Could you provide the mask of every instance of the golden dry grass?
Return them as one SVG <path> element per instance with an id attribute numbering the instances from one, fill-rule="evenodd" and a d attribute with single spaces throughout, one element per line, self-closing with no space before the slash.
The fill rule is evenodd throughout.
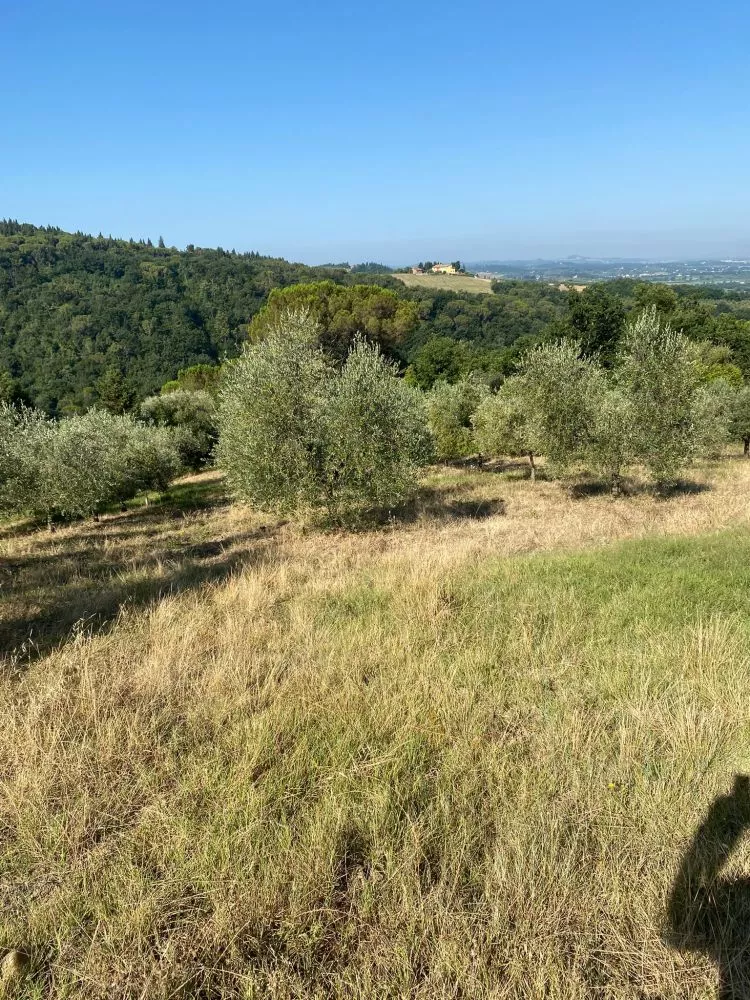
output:
<path id="1" fill-rule="evenodd" d="M 398 273 L 393 276 L 408 286 L 422 288 L 483 294 L 492 292 L 492 280 L 464 275 Z"/>
<path id="2" fill-rule="evenodd" d="M 25 997 L 292 997 L 665 998 L 713 996 L 716 974 L 707 958 L 677 950 L 664 939 L 665 902 L 680 855 L 710 801 L 748 766 L 750 536 L 748 529 L 750 464 L 731 460 L 712 472 L 716 487 L 661 500 L 649 496 L 572 498 L 557 485 L 491 473 L 435 472 L 413 520 L 366 533 L 309 533 L 213 499 L 197 511 L 176 491 L 173 503 L 48 532 L 5 532 L 0 544 L 4 570 L 2 617 L 7 657 L 0 721 L 0 948 L 29 951 L 30 972 L 13 993 Z"/>

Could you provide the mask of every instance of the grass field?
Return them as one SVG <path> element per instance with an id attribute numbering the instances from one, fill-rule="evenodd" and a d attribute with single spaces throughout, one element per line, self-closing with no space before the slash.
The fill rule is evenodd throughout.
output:
<path id="1" fill-rule="evenodd" d="M 412 287 L 416 287 L 478 293 L 491 293 L 492 280 L 462 275 L 397 273 L 392 276 Z"/>
<path id="2" fill-rule="evenodd" d="M 8 526 L 0 533 L 5 698 L 0 706 L 0 951 L 16 948 L 30 956 L 26 978 L 8 981 L 8 993 L 25 998 L 583 998 L 707 998 L 716 995 L 716 967 L 706 953 L 677 949 L 666 905 L 684 851 L 711 803 L 750 767 L 750 504 L 750 462 L 732 458 L 668 501 L 650 495 L 573 497 L 551 482 L 528 483 L 519 474 L 436 469 L 410 515 L 378 531 L 315 533 L 228 505 L 215 475 L 183 482 L 166 501 L 48 532 Z M 724 979 L 747 977 L 730 931 L 746 926 L 734 903 L 722 927 Z M 738 872 L 750 859 L 743 844 L 734 858 Z"/>

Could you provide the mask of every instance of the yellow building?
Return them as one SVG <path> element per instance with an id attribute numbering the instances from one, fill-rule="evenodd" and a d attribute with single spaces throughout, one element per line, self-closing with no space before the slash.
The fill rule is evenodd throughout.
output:
<path id="1" fill-rule="evenodd" d="M 432 273 L 451 274 L 456 274 L 457 272 L 455 267 L 451 264 L 435 264 L 431 269 Z"/>

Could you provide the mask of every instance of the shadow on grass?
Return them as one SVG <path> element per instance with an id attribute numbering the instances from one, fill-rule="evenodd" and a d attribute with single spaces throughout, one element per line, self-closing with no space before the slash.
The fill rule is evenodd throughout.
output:
<path id="1" fill-rule="evenodd" d="M 503 474 L 507 479 L 520 480 L 530 480 L 532 469 L 527 458 L 514 458 L 490 459 L 475 456 L 466 458 L 450 459 L 440 462 L 437 468 L 452 469 L 470 473 L 476 473 Z M 549 477 L 543 465 L 536 465 L 534 472 L 537 480 L 546 481 Z"/>
<path id="2" fill-rule="evenodd" d="M 649 495 L 665 501 L 684 495 L 696 495 L 710 491 L 714 488 L 708 483 L 689 480 L 681 480 L 674 484 L 659 488 L 654 485 L 628 479 L 621 482 L 617 491 L 613 490 L 611 483 L 601 480 L 585 480 L 576 482 L 570 485 L 568 489 L 570 496 L 574 499 L 582 500 L 593 497 L 608 496 L 615 498 L 625 498 L 637 496 Z"/>
<path id="3" fill-rule="evenodd" d="M 709 483 L 690 480 L 680 480 L 675 483 L 658 491 L 657 495 L 664 499 L 686 495 L 698 495 L 712 490 L 713 486 Z"/>
<path id="4" fill-rule="evenodd" d="M 200 512 L 221 507 L 226 503 L 215 482 L 186 484 L 191 489 L 172 488 L 164 501 L 113 515 L 97 522 L 88 521 L 59 532 L 38 531 L 18 546 L 18 553 L 0 561 L 0 663 L 15 670 L 48 653 L 78 628 L 96 633 L 108 629 L 122 607 L 144 606 L 162 596 L 219 582 L 240 568 L 266 561 L 277 551 L 274 537 L 280 526 L 277 522 L 240 533 L 221 530 L 222 521 L 207 522 Z M 212 537 L 206 538 L 207 523 Z"/>
<path id="5" fill-rule="evenodd" d="M 667 909 L 668 919 L 666 935 L 669 944 L 678 949 L 703 952 L 717 964 L 719 972 L 718 1000 L 746 1000 L 750 995 L 750 877 L 725 877 L 720 875 L 743 834 L 750 826 L 750 777 L 737 774 L 731 795 L 718 797 L 711 806 L 704 821 L 697 831 L 683 859 L 672 889 Z"/>
<path id="6" fill-rule="evenodd" d="M 481 520 L 506 513 L 506 503 L 504 499 L 498 498 L 476 497 L 470 487 L 458 484 L 449 484 L 436 486 L 423 486 L 410 501 L 397 508 L 383 508 L 370 511 L 361 517 L 357 523 L 346 525 L 352 530 L 374 530 L 386 525 L 411 524 L 423 520 L 429 520 L 438 523 L 448 523 L 459 520 Z"/>

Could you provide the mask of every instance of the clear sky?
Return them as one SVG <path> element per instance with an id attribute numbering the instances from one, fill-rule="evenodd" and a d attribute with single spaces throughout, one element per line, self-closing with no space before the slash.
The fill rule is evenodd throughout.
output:
<path id="1" fill-rule="evenodd" d="M 112 235 L 258 251 L 313 262 L 372 259 L 398 264 L 424 258 L 471 259 L 568 255 L 750 256 L 750 5 L 747 0 L 550 3 L 471 2 L 375 3 L 230 0 L 127 0 L 0 0 L 3 93 L 0 164 L 0 216 Z"/>

